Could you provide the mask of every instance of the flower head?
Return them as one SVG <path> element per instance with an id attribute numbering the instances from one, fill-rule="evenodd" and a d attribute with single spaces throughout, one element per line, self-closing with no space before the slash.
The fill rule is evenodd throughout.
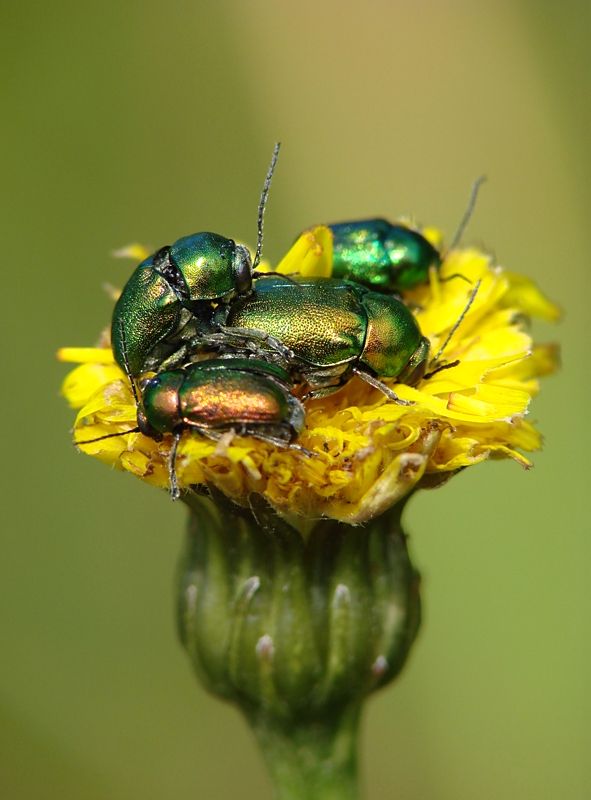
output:
<path id="1" fill-rule="evenodd" d="M 525 454 L 539 449 L 542 437 L 527 417 L 529 404 L 539 387 L 538 378 L 553 371 L 558 363 L 556 346 L 535 344 L 528 329 L 529 316 L 555 321 L 560 313 L 529 280 L 499 268 L 487 254 L 474 248 L 459 248 L 447 253 L 440 270 L 432 270 L 429 283 L 405 293 L 404 300 L 413 309 L 421 330 L 431 343 L 432 366 L 426 376 L 415 388 L 385 380 L 408 405 L 400 405 L 356 378 L 335 394 L 305 402 L 306 425 L 297 442 L 317 457 L 248 437 L 226 436 L 217 443 L 188 430 L 181 438 L 175 466 L 181 489 L 210 482 L 238 503 L 246 504 L 249 493 L 260 493 L 279 513 L 314 518 L 326 516 L 356 525 L 384 511 L 419 485 L 434 485 L 461 469 L 491 458 L 510 458 L 527 468 L 531 463 Z M 127 431 L 136 426 L 137 409 L 128 379 L 114 361 L 108 340 L 104 335 L 99 348 L 63 348 L 59 354 L 61 360 L 81 363 L 64 379 L 63 394 L 78 412 L 74 427 L 75 442 Z M 159 441 L 136 432 L 78 446 L 84 452 L 161 487 L 169 487 L 168 459 L 173 437 L 165 436 Z M 302 235 L 277 267 L 277 271 L 308 276 L 329 276 L 331 261 L 331 234 L 327 228 L 319 227 Z M 423 233 L 437 245 L 440 233 L 426 229 Z"/>

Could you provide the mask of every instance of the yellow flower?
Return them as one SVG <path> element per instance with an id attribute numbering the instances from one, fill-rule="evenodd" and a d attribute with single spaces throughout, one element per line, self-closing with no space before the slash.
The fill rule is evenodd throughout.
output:
<path id="1" fill-rule="evenodd" d="M 453 369 L 442 370 L 413 388 L 386 380 L 401 398 L 414 402 L 407 406 L 397 404 L 356 378 L 331 396 L 306 402 L 306 426 L 297 442 L 318 454 L 315 459 L 295 450 L 281 449 L 249 437 L 229 437 L 219 444 L 188 431 L 182 437 L 176 462 L 180 488 L 211 483 L 243 505 L 252 491 L 262 494 L 280 513 L 311 518 L 327 516 L 352 524 L 361 523 L 386 510 L 418 485 L 434 485 L 459 470 L 490 458 L 510 458 L 525 467 L 531 466 L 525 454 L 541 447 L 541 435 L 526 418 L 530 401 L 539 389 L 538 378 L 555 370 L 558 358 L 556 346 L 534 344 L 528 329 L 529 315 L 554 322 L 560 313 L 526 278 L 502 270 L 484 253 L 471 247 L 449 251 L 439 272 L 433 269 L 429 282 L 404 295 L 432 349 L 445 363 L 460 361 Z M 62 348 L 59 359 L 81 363 L 67 377 L 61 390 L 73 408 L 79 409 L 74 426 L 74 440 L 89 439 L 134 428 L 137 413 L 128 380 L 115 363 L 108 342 L 97 348 Z M 82 451 L 160 487 L 169 487 L 168 465 L 171 436 L 157 442 L 137 432 L 79 446 Z M 329 276 L 333 243 L 328 228 L 319 227 L 302 235 L 277 267 L 278 272 Z M 433 242 L 440 242 L 439 231 L 423 231 Z M 464 313 L 462 320 L 448 342 L 448 336 Z"/>

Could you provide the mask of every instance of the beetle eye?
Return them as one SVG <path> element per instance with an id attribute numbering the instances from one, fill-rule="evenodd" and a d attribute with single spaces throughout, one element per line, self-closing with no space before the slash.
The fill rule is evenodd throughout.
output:
<path id="1" fill-rule="evenodd" d="M 235 287 L 238 294 L 246 294 L 250 292 L 252 288 L 252 262 L 248 249 L 242 245 L 236 245 L 233 263 L 235 279 Z"/>

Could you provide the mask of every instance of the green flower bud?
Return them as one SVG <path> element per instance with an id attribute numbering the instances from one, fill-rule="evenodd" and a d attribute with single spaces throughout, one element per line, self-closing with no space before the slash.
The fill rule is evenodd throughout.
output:
<path id="1" fill-rule="evenodd" d="M 294 775 L 281 785 L 295 785 L 301 779 L 307 788 L 282 796 L 305 797 L 311 783 L 319 786 L 328 775 L 334 789 L 334 773 L 351 768 L 355 757 L 355 730 L 363 697 L 393 679 L 403 666 L 418 629 L 420 616 L 419 578 L 410 561 L 397 507 L 361 528 L 329 520 L 318 521 L 304 536 L 255 496 L 249 509 L 237 506 L 216 492 L 212 498 L 193 494 L 187 498 L 191 511 L 186 551 L 180 570 L 179 623 L 182 642 L 200 678 L 210 691 L 238 705 L 254 726 L 274 772 L 293 769 Z M 334 797 L 353 797 L 337 782 Z M 315 771 L 312 778 L 300 775 L 308 761 Z M 305 752 L 315 753 L 307 762 Z"/>

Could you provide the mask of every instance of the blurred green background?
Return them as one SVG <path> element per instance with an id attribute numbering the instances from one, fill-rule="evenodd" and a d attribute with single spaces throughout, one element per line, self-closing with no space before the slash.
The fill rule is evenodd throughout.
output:
<path id="1" fill-rule="evenodd" d="M 198 687 L 174 635 L 172 578 L 183 534 L 184 510 L 153 489 L 74 452 L 67 435 L 73 416 L 57 393 L 67 367 L 53 361 L 58 346 L 93 344 L 112 307 L 100 286 L 124 284 L 132 265 L 109 258 L 110 250 L 134 240 L 158 246 L 193 230 L 210 229 L 253 242 L 257 201 L 273 143 L 279 137 L 284 145 L 268 208 L 266 254 L 278 258 L 299 230 L 315 222 L 368 215 L 412 215 L 453 232 L 464 208 L 471 183 L 483 171 L 490 177 L 465 240 L 486 244 L 507 267 L 534 277 L 569 312 L 558 330 L 538 325 L 539 337 L 563 342 L 564 372 L 548 380 L 532 411 L 548 439 L 529 474 L 513 463 L 485 464 L 458 477 L 444 489 L 416 497 L 406 515 L 415 559 L 424 576 L 425 626 L 405 675 L 369 705 L 363 741 L 367 798 L 466 800 L 496 798 L 583 798 L 588 785 L 589 647 L 587 434 L 589 255 L 591 13 L 589 3 L 540 1 L 344 2 L 70 2 L 1 4 L 3 313 L 5 375 L 1 575 L 2 653 L 0 660 L 0 797 L 111 800 L 176 798 L 270 798 L 270 789 L 251 736 L 236 711 L 210 698 Z"/>

